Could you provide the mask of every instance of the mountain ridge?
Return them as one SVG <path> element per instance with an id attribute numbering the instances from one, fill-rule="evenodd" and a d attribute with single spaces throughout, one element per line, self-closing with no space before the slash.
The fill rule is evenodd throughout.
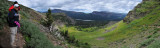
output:
<path id="1" fill-rule="evenodd" d="M 125 13 L 118 13 L 103 11 L 94 11 L 91 13 L 85 13 L 81 12 L 69 11 L 59 9 L 55 9 L 51 11 L 53 12 L 51 13 L 65 13 L 66 15 L 71 17 L 72 18 L 77 19 L 90 20 L 98 20 L 103 21 L 101 20 L 112 21 L 118 21 L 123 19 L 126 15 Z M 41 12 L 44 13 L 46 12 Z"/>

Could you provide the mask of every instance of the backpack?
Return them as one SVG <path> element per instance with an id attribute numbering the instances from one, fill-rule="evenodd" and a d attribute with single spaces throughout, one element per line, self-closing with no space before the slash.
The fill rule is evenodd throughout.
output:
<path id="1" fill-rule="evenodd" d="M 7 17 L 6 18 L 8 24 L 9 22 L 9 12 Z"/>

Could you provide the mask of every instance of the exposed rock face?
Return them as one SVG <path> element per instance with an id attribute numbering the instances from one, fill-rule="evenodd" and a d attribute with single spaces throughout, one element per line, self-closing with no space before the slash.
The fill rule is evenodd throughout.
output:
<path id="1" fill-rule="evenodd" d="M 148 2 L 152 1 L 153 2 L 160 2 L 160 0 L 144 0 L 139 4 L 132 10 L 131 10 L 123 20 L 124 22 L 129 23 L 134 20 L 137 19 L 144 17 L 145 15 L 151 12 L 153 11 L 150 9 L 153 9 L 159 5 L 155 4 L 154 5 L 154 6 L 149 6 L 149 4 Z M 148 11 L 146 11 L 142 12 L 144 11 L 140 12 L 142 11 L 138 9 L 142 9 L 142 10 L 146 9 Z M 150 7 L 145 8 L 147 7 L 144 7 L 143 3 L 144 4 L 147 6 L 148 6 Z"/>
<path id="2" fill-rule="evenodd" d="M 64 40 L 64 38 L 61 34 L 59 27 L 65 26 L 62 24 L 60 25 L 56 25 L 52 26 L 53 28 L 52 27 L 52 32 L 51 33 L 55 36 L 61 40 Z"/>

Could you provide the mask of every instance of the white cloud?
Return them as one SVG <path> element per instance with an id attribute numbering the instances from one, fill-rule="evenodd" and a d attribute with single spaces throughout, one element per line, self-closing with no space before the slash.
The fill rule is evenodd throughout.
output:
<path id="1" fill-rule="evenodd" d="M 38 11 L 45 11 L 49 8 L 54 9 L 60 9 L 65 10 L 76 11 L 81 12 L 85 12 L 89 13 L 87 12 L 98 11 L 108 11 L 113 12 L 126 13 L 133 9 L 137 4 L 141 2 L 141 0 L 9 0 L 12 1 L 18 1 L 19 3 L 31 8 L 32 8 Z"/>

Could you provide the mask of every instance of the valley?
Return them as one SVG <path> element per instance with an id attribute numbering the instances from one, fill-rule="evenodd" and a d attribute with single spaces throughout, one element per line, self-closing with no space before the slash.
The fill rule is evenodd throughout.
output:
<path id="1" fill-rule="evenodd" d="M 42 12 L 38 11 L 36 11 L 28 7 L 24 6 L 20 4 L 21 8 L 22 8 L 20 12 L 21 16 L 20 25 L 21 23 L 20 33 L 17 33 L 22 37 L 19 37 L 21 41 L 22 42 L 18 42 L 21 47 L 24 48 L 159 48 L 160 46 L 160 0 L 144 0 L 140 3 L 133 9 L 127 13 L 118 13 L 106 11 L 94 11 L 90 13 L 78 12 L 74 11 L 70 11 L 59 9 L 50 9 L 47 11 Z M 10 45 L 8 45 L 10 36 L 8 36 L 10 31 L 9 30 L 9 26 L 7 26 L 7 20 L 4 19 L 8 16 L 7 15 L 8 11 L 7 10 L 8 6 L 13 2 L 5 0 L 1 0 L 0 6 L 0 48 L 10 48 Z M 7 40 L 7 43 L 3 43 L 6 42 Z"/>

